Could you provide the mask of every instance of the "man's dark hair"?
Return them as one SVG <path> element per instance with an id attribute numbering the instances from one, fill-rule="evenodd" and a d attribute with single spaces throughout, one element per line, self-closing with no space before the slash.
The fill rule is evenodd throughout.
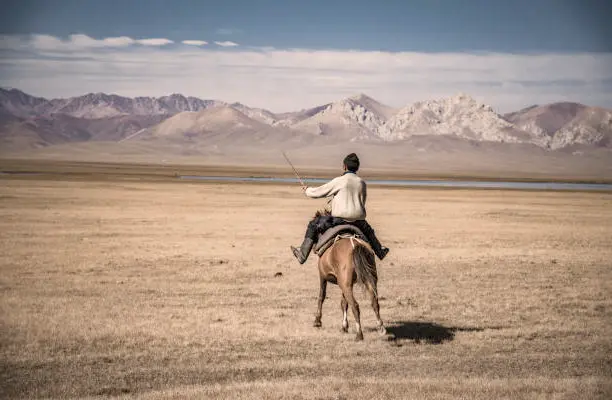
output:
<path id="1" fill-rule="evenodd" d="M 343 162 L 349 171 L 353 172 L 357 172 L 359 168 L 360 164 L 358 156 L 354 153 L 351 153 L 344 158 Z"/>

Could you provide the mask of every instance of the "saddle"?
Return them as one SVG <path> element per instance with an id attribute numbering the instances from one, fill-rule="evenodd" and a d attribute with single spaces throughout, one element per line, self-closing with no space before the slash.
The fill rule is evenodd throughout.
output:
<path id="1" fill-rule="evenodd" d="M 347 233 L 354 235 L 366 241 L 367 241 L 365 236 L 360 229 L 352 225 L 346 224 L 341 224 L 343 225 L 338 225 L 327 230 L 322 234 L 320 235 L 318 240 L 314 247 L 314 251 L 320 258 L 328 248 L 332 246 L 335 241 L 336 237 L 342 234 Z"/>

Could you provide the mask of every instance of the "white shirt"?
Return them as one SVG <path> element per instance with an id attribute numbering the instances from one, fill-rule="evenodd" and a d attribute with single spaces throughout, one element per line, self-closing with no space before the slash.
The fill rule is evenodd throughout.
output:
<path id="1" fill-rule="evenodd" d="M 366 182 L 354 173 L 348 172 L 322 185 L 314 188 L 308 187 L 305 192 L 306 196 L 313 198 L 319 198 L 333 196 L 331 204 L 332 210 L 332 216 L 345 219 L 351 221 L 358 220 L 362 220 L 366 218 L 366 211 L 365 206 L 367 194 Z"/>

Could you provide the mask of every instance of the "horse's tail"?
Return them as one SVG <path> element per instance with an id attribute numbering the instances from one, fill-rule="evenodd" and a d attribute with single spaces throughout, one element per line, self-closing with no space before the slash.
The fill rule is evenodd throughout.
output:
<path id="1" fill-rule="evenodd" d="M 358 281 L 371 289 L 377 298 L 377 273 L 374 254 L 365 246 L 358 243 L 353 250 L 353 262 Z"/>

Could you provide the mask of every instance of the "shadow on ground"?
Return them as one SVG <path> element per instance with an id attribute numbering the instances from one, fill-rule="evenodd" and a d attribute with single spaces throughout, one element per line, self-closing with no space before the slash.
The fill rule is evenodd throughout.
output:
<path id="1" fill-rule="evenodd" d="M 393 340 L 412 340 L 418 343 L 424 342 L 430 344 L 441 344 L 445 342 L 454 340 L 455 332 L 479 332 L 485 330 L 482 328 L 448 327 L 434 323 L 426 322 L 398 321 L 390 324 L 386 326 L 388 334 L 391 334 Z"/>

